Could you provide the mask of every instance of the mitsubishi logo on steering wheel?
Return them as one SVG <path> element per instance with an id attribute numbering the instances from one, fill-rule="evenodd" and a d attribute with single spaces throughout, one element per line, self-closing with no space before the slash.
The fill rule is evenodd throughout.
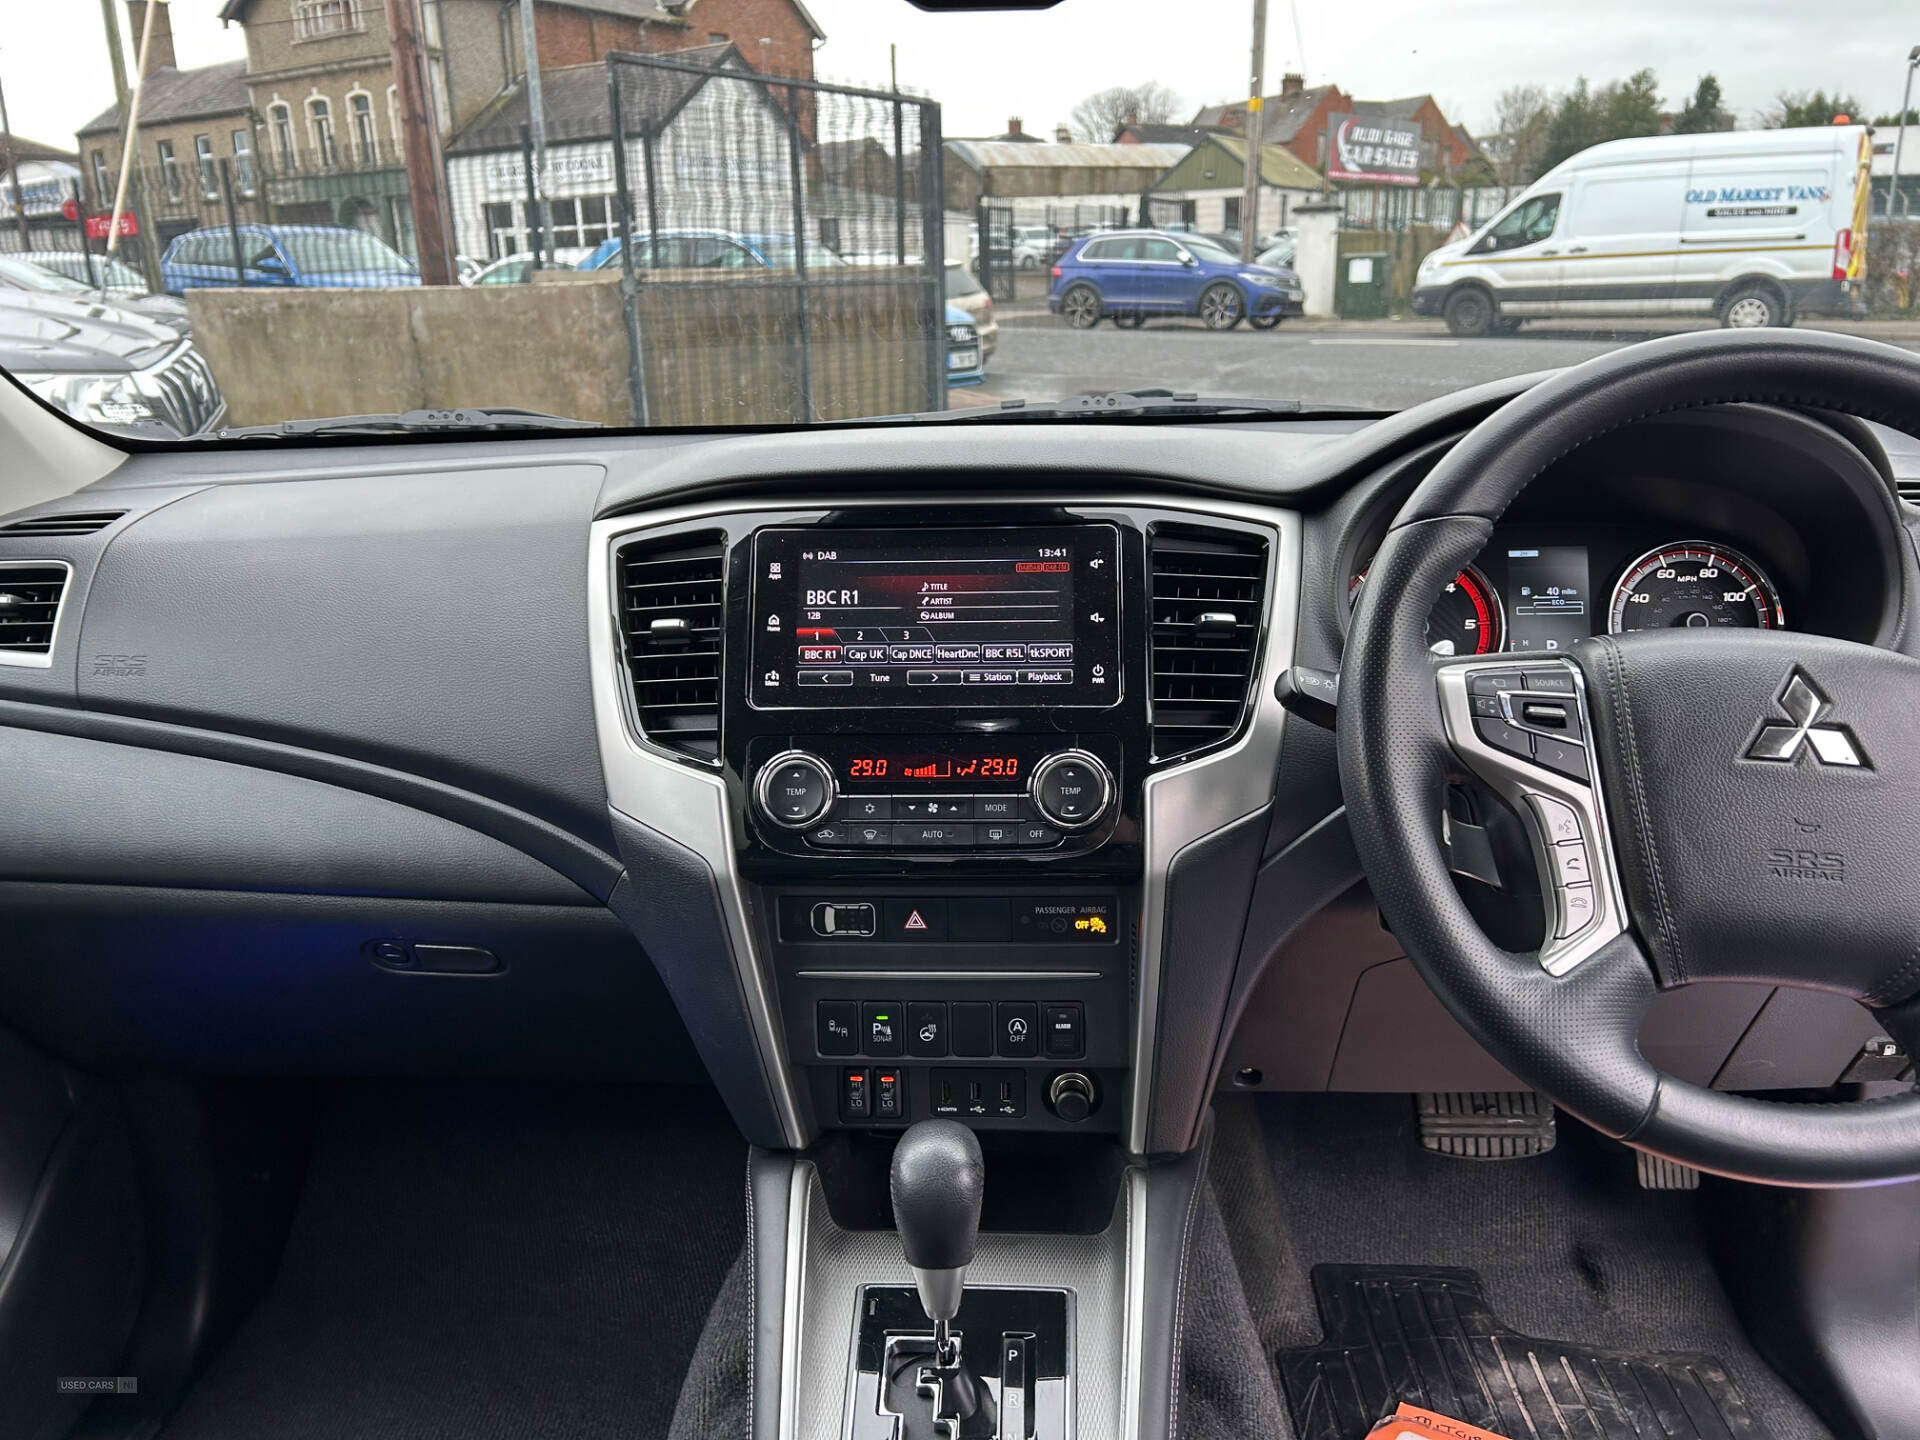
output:
<path id="1" fill-rule="evenodd" d="M 1848 727 L 1819 723 L 1831 712 L 1832 704 L 1803 670 L 1795 666 L 1775 703 L 1788 720 L 1766 719 L 1744 754 L 1749 759 L 1793 763 L 1809 745 L 1819 764 L 1872 769 Z"/>

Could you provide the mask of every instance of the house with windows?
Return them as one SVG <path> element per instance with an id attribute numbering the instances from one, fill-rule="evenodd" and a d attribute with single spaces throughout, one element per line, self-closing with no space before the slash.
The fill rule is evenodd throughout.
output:
<path id="1" fill-rule="evenodd" d="M 176 66 L 167 6 L 158 9 L 141 108 L 138 164 L 155 174 L 148 200 L 164 239 L 207 219 L 204 177 L 216 179 L 222 158 L 273 219 L 290 223 L 331 223 L 365 227 L 411 255 L 415 246 L 385 0 L 223 0 L 219 18 L 245 32 L 247 60 L 183 71 Z M 597 65 L 610 50 L 657 54 L 733 44 L 760 72 L 812 78 L 813 52 L 825 35 L 801 0 L 535 0 L 534 19 L 541 69 Z M 464 131 L 524 80 L 519 0 L 420 0 L 429 94 L 443 142 Z M 98 177 L 118 175 L 121 121 L 115 106 L 79 131 L 82 170 L 89 174 L 89 204 L 110 203 L 112 188 Z M 136 37 L 145 23 L 145 0 L 128 0 L 128 25 Z"/>
<path id="2" fill-rule="evenodd" d="M 1248 142 L 1243 136 L 1210 133 L 1204 141 L 1171 167 L 1151 187 L 1149 215 L 1158 223 L 1184 222 L 1203 232 L 1237 231 L 1242 227 Z M 1262 145 L 1258 218 L 1262 235 L 1288 227 L 1291 209 L 1320 198 L 1323 178 L 1282 144 Z"/>
<path id="3" fill-rule="evenodd" d="M 703 230 L 765 235 L 791 235 L 795 217 L 788 116 L 766 85 L 727 78 L 758 79 L 755 71 L 731 43 L 689 49 L 676 56 L 707 71 L 662 71 L 634 77 L 621 93 L 627 168 L 639 231 Z M 545 194 L 550 228 L 543 249 L 591 249 L 617 233 L 617 188 L 606 67 L 597 63 L 540 71 L 549 132 Z M 532 249 L 521 128 L 530 114 L 525 82 L 521 80 L 453 137 L 447 147 L 448 187 L 457 248 L 466 256 L 498 258 Z"/>

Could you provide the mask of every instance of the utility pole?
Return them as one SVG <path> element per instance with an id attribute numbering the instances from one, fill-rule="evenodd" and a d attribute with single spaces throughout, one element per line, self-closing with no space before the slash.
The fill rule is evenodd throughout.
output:
<path id="1" fill-rule="evenodd" d="M 6 167 L 12 190 L 14 210 L 20 234 L 22 252 L 29 251 L 32 247 L 22 188 L 18 172 L 16 148 L 5 103 L 4 88 L 0 86 L 0 134 L 4 134 L 6 139 Z"/>
<path id="2" fill-rule="evenodd" d="M 1251 263 L 1257 253 L 1259 197 L 1262 170 L 1264 71 L 1264 59 L 1266 44 L 1267 0 L 1254 0 L 1250 98 L 1247 108 L 1245 179 L 1241 220 L 1241 241 L 1242 261 Z"/>
<path id="3" fill-rule="evenodd" d="M 385 0 L 412 207 L 423 284 L 445 286 L 457 283 L 445 189 L 444 168 L 439 131 L 429 96 L 419 13 L 419 0 Z"/>
<path id="4" fill-rule="evenodd" d="M 547 196 L 547 149 L 545 116 L 535 20 L 534 0 L 519 0 L 519 8 L 523 55 L 527 80 L 538 216 L 529 216 L 529 228 L 533 235 L 551 237 L 550 212 Z M 542 265 L 537 244 L 533 261 L 537 270 Z"/>
<path id="5" fill-rule="evenodd" d="M 130 93 L 118 20 L 117 0 L 101 0 L 103 24 L 115 89 L 116 100 L 122 128 L 123 166 L 132 158 L 125 153 L 131 142 L 125 129 L 130 107 Z M 136 179 L 132 186 L 133 213 L 143 241 L 141 248 L 144 275 L 151 291 L 158 294 L 163 288 L 158 246 L 143 188 Z"/>

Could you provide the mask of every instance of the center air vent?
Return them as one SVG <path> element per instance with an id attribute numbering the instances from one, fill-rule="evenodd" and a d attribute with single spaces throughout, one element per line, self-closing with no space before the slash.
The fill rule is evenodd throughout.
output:
<path id="1" fill-rule="evenodd" d="M 1242 532 L 1182 526 L 1160 526 L 1150 539 L 1152 654 L 1151 722 L 1156 759 L 1187 755 L 1232 738 L 1245 710 L 1261 631 L 1262 603 L 1266 590 L 1267 545 L 1258 538 Z"/>
<path id="2" fill-rule="evenodd" d="M 70 574 L 65 564 L 0 564 L 0 663 L 38 663 L 38 657 L 50 654 L 60 603 Z"/>
<path id="3" fill-rule="evenodd" d="M 0 525 L 0 535 L 12 537 L 73 537 L 93 534 L 122 517 L 126 511 L 107 511 L 73 512 L 36 516 Z"/>
<path id="4" fill-rule="evenodd" d="M 630 544 L 618 553 L 618 570 L 626 651 L 634 688 L 636 714 L 641 731 L 656 744 L 706 760 L 718 759 L 725 557 L 724 537 L 717 533 Z"/>

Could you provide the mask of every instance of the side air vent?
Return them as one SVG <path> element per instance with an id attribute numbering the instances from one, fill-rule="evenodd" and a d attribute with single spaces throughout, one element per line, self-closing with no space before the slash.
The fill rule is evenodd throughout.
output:
<path id="1" fill-rule="evenodd" d="M 50 654 L 61 600 L 68 582 L 69 570 L 64 564 L 29 563 L 21 564 L 0 563 L 0 663 L 40 663 L 40 658 Z"/>
<path id="2" fill-rule="evenodd" d="M 704 760 L 718 759 L 725 557 L 724 538 L 716 533 L 629 544 L 618 553 L 618 571 L 627 659 L 633 679 L 637 719 L 643 733 L 656 744 Z"/>
<path id="3" fill-rule="evenodd" d="M 1920 506 L 1920 478 L 1914 479 L 1900 478 L 1897 483 L 1897 491 L 1902 501 L 1909 505 Z"/>
<path id="4" fill-rule="evenodd" d="M 1181 526 L 1157 527 L 1149 542 L 1152 630 L 1151 721 L 1155 758 L 1164 759 L 1191 754 L 1232 737 L 1245 710 L 1261 628 L 1268 559 L 1267 545 L 1257 538 L 1240 532 Z"/>
<path id="5" fill-rule="evenodd" d="M 72 512 L 31 517 L 0 526 L 0 535 L 12 537 L 73 537 L 93 534 L 122 517 L 126 511 L 102 511 Z"/>

